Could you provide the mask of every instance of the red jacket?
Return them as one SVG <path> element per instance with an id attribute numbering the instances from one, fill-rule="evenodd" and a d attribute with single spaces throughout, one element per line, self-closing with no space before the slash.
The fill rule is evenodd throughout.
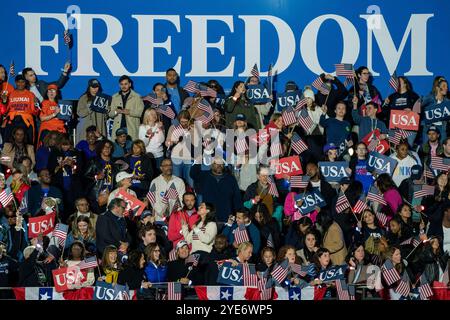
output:
<path id="1" fill-rule="evenodd" d="M 187 213 L 186 210 L 184 210 L 172 213 L 169 220 L 168 231 L 168 238 L 173 244 L 174 249 L 178 242 L 185 239 L 180 232 L 181 228 L 181 218 L 188 222 L 189 228 L 192 229 L 194 224 L 199 219 L 199 215 L 198 215 L 196 210 L 194 208 L 194 212 L 190 217 Z"/>

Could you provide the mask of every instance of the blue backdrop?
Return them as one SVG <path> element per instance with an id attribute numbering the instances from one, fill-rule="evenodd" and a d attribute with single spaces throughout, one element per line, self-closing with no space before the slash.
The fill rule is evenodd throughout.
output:
<path id="1" fill-rule="evenodd" d="M 0 14 L 2 41 L 0 63 L 7 65 L 14 59 L 17 71 L 28 65 L 34 68 L 42 80 L 56 79 L 64 63 L 70 58 L 62 36 L 67 25 L 72 30 L 74 44 L 71 55 L 73 74 L 64 91 L 64 98 L 78 98 L 86 88 L 88 79 L 98 77 L 107 93 L 118 91 L 117 79 L 122 74 L 130 74 L 135 82 L 135 89 L 142 94 L 147 94 L 155 82 L 164 80 L 163 72 L 174 65 L 180 72 L 182 85 L 186 84 L 188 78 L 198 81 L 216 78 L 228 90 L 236 79 L 245 80 L 256 61 L 262 72 L 266 72 L 269 64 L 273 62 L 278 73 L 275 89 L 283 90 L 287 80 L 295 80 L 300 87 L 312 82 L 320 71 L 334 72 L 334 63 L 345 62 L 369 66 L 374 73 L 375 83 L 385 97 L 390 91 L 387 81 L 390 73 L 396 70 L 398 75 L 406 74 L 410 77 L 416 91 L 422 95 L 430 91 L 433 76 L 448 75 L 450 67 L 448 63 L 450 21 L 449 16 L 450 2 L 438 0 L 419 1 L 405 0 L 392 1 L 266 0 L 189 1 L 177 0 L 165 1 L 131 0 L 119 2 L 111 1 L 76 1 L 80 15 L 74 17 L 66 13 L 74 1 L 32 0 L 2 1 Z"/>

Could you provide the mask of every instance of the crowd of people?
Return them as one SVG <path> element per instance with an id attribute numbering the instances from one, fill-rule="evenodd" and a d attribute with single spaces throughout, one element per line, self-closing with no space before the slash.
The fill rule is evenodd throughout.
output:
<path id="1" fill-rule="evenodd" d="M 319 75 L 327 94 L 308 85 L 301 90 L 294 81 L 287 82 L 285 92 L 300 90 L 302 103 L 294 105 L 297 121 L 301 113 L 311 121 L 311 127 L 296 122 L 286 126 L 285 110 L 276 107 L 276 92 L 270 89 L 270 102 L 255 105 L 246 95 L 247 86 L 261 84 L 260 76 L 254 74 L 245 81 L 236 81 L 228 95 L 217 80 L 197 84 L 198 91 L 182 85 L 175 69 L 167 69 L 165 81 L 154 84 L 151 92 L 142 96 L 133 90 L 133 80 L 125 75 L 119 78 L 119 91 L 113 95 L 105 113 L 92 108 L 93 100 L 103 90 L 99 79 L 90 79 L 69 121 L 61 119 L 59 102 L 69 81 L 71 64 L 66 64 L 59 80 L 51 82 L 40 81 L 32 68 L 26 68 L 12 80 L 9 71 L 0 64 L 0 106 L 2 142 L 0 184 L 0 287 L 53 287 L 52 270 L 71 267 L 94 255 L 98 260 L 98 267 L 89 268 L 80 287 L 94 286 L 98 282 L 126 285 L 149 299 L 159 299 L 159 290 L 152 291 L 156 284 L 181 282 L 187 296 L 194 285 L 219 285 L 218 276 L 225 260 L 235 265 L 254 265 L 258 278 L 275 287 L 326 287 L 325 298 L 342 297 L 336 281 L 325 282 L 319 274 L 336 266 L 346 266 L 344 280 L 349 285 L 366 285 L 370 296 L 391 299 L 412 299 L 414 291 L 424 299 L 436 299 L 436 294 L 422 294 L 425 285 L 448 287 L 448 257 L 450 249 L 450 183 L 447 170 L 433 169 L 432 158 L 450 159 L 449 127 L 445 121 L 424 125 L 397 140 L 388 128 L 391 110 L 412 111 L 417 101 L 421 102 L 420 117 L 428 106 L 446 102 L 450 98 L 447 79 L 435 76 L 430 93 L 416 94 L 408 78 L 398 77 L 398 89 L 383 100 L 367 67 L 362 66 L 355 70 L 353 84 L 350 88 L 330 73 Z M 392 174 L 378 174 L 369 168 L 368 155 L 375 147 L 361 140 L 376 133 L 377 143 L 385 141 L 389 147 L 384 154 L 398 162 Z M 29 238 L 28 220 L 55 213 L 57 224 L 69 226 L 63 243 L 55 241 L 55 231 Z M 287 174 L 275 178 L 271 160 L 298 154 L 304 174 L 305 185 L 291 185 L 292 177 Z M 348 161 L 347 176 L 335 183 L 324 178 L 319 165 L 321 161 Z M 251 155 L 249 135 L 239 144 L 239 136 L 230 143 L 227 134 L 244 135 L 252 129 L 270 134 L 271 141 L 258 143 L 258 155 Z M 326 202 L 305 214 L 301 210 L 304 194 L 313 192 L 321 194 Z M 210 129 L 211 135 L 195 140 L 195 127 L 199 120 L 203 130 Z M 415 196 L 416 186 L 433 186 L 433 192 L 422 197 Z M 285 281 L 274 281 L 274 270 L 286 269 Z M 142 201 L 138 208 L 132 208 L 123 194 Z M 296 136 L 307 146 L 301 150 L 292 146 Z M 379 278 L 372 278 L 368 270 L 379 271 Z M 354 209 L 360 199 L 365 203 L 361 210 Z M 349 203 L 344 210 L 339 209 L 343 198 Z M 390 265 L 398 276 L 391 282 Z M 200 145 L 203 149 L 199 156 L 192 151 Z M 0 297 L 9 298 L 8 293 L 0 290 Z M 112 121 L 112 130 L 108 132 L 107 122 Z M 262 149 L 267 156 L 259 157 Z"/>

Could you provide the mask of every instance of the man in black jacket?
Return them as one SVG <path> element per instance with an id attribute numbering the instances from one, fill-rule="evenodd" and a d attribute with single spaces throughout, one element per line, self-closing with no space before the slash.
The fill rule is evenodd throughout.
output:
<path id="1" fill-rule="evenodd" d="M 63 213 L 64 206 L 62 201 L 63 197 L 60 189 L 54 186 L 51 186 L 51 176 L 49 170 L 45 168 L 38 172 L 39 184 L 32 186 L 28 191 L 28 196 L 29 211 L 33 217 L 36 216 L 41 209 L 42 199 L 49 197 L 56 198 L 61 200 L 58 206 L 58 212 Z"/>
<path id="2" fill-rule="evenodd" d="M 100 258 L 106 246 L 113 245 L 117 247 L 121 253 L 125 254 L 131 241 L 131 236 L 127 228 L 127 224 L 124 217 L 124 213 L 126 208 L 126 203 L 123 199 L 115 198 L 110 203 L 106 212 L 98 217 L 96 226 L 97 248 Z"/>
<path id="3" fill-rule="evenodd" d="M 177 71 L 171 68 L 166 71 L 166 82 L 165 86 L 167 94 L 168 94 L 170 99 L 177 114 L 181 111 L 184 101 L 189 95 L 187 91 L 182 87 L 179 86 L 179 77 Z"/>

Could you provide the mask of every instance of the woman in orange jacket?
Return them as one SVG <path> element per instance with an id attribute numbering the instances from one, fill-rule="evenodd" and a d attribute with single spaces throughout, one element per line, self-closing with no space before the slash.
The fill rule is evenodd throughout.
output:
<path id="1" fill-rule="evenodd" d="M 41 124 L 40 126 L 38 138 L 38 146 L 47 133 L 51 131 L 57 131 L 62 133 L 66 133 L 66 129 L 64 125 L 64 121 L 57 118 L 60 110 L 56 97 L 57 97 L 58 89 L 57 85 L 53 84 L 49 84 L 47 91 L 47 95 L 46 99 L 42 103 L 42 107 L 40 115 Z"/>

